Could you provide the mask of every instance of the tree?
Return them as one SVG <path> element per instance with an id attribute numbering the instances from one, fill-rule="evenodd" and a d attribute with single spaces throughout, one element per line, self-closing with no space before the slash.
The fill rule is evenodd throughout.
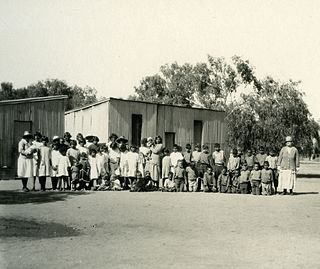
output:
<path id="1" fill-rule="evenodd" d="M 65 108 L 67 110 L 87 105 L 98 101 L 97 96 L 97 92 L 95 89 L 88 86 L 82 88 L 76 85 L 72 86 L 68 85 L 65 81 L 56 79 L 48 79 L 43 81 L 39 81 L 36 83 L 23 88 L 14 89 L 12 83 L 2 82 L 1 85 L 0 100 L 5 100 L 25 98 L 38 97 L 50 96 L 61 95 L 67 95 L 68 97 Z"/>

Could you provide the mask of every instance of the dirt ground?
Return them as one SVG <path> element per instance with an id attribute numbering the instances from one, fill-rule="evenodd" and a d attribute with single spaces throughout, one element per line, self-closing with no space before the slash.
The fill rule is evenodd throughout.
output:
<path id="1" fill-rule="evenodd" d="M 44 192 L 22 193 L 18 191 L 20 184 L 16 181 L 0 181 L 0 268 L 159 268 L 320 268 L 320 193 L 320 180 L 316 175 L 298 179 L 295 196 L 274 196 L 270 197 L 230 194 L 196 193 L 158 193 L 100 192 Z"/>

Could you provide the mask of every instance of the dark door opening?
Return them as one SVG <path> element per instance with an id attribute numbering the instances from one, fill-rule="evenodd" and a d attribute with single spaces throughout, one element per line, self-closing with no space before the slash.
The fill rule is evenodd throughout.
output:
<path id="1" fill-rule="evenodd" d="M 171 151 L 172 151 L 173 147 L 173 146 L 175 143 L 175 133 L 173 132 L 165 132 L 165 147 Z"/>
<path id="2" fill-rule="evenodd" d="M 203 128 L 202 121 L 195 120 L 194 123 L 194 145 L 196 144 L 200 144 L 201 146 L 202 142 L 202 130 Z"/>
<path id="3" fill-rule="evenodd" d="M 131 139 L 132 144 L 137 145 L 135 146 L 140 146 L 141 141 L 142 125 L 142 115 L 140 114 L 132 114 L 132 134 Z"/>

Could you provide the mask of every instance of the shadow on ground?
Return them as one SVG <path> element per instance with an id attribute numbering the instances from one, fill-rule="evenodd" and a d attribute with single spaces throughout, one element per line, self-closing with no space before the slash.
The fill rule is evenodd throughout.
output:
<path id="1" fill-rule="evenodd" d="M 76 236 L 80 235 L 80 231 L 72 227 L 67 226 L 63 224 L 51 222 L 38 222 L 34 220 L 29 220 L 14 218 L 0 218 L 0 238 L 21 237 L 26 237 L 30 239 L 56 238 L 59 237 L 69 237 Z"/>
<path id="2" fill-rule="evenodd" d="M 320 174 L 310 174 L 304 173 L 306 174 L 297 174 L 297 177 L 300 178 L 320 178 Z"/>
<path id="3" fill-rule="evenodd" d="M 319 194 L 319 192 L 295 192 L 294 195 L 306 195 Z"/>
<path id="4" fill-rule="evenodd" d="M 54 202 L 59 201 L 63 201 L 73 196 L 83 195 L 87 195 L 91 193 L 85 192 L 31 192 L 27 192 L 27 193 L 19 191 L 0 191 L 0 204 L 18 204 L 37 203 L 37 204 Z"/>

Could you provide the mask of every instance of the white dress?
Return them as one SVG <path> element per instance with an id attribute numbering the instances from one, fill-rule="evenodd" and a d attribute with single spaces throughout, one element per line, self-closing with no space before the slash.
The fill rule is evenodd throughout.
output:
<path id="1" fill-rule="evenodd" d="M 45 176 L 47 177 L 51 175 L 51 148 L 47 146 L 41 146 L 40 149 L 40 156 L 39 173 L 39 177 Z"/>
<path id="2" fill-rule="evenodd" d="M 58 171 L 57 175 L 58 177 L 65 176 L 69 176 L 68 168 L 72 166 L 71 165 L 69 158 L 66 156 L 61 155 L 61 157 L 59 159 L 58 167 Z"/>
<path id="3" fill-rule="evenodd" d="M 39 169 L 38 160 L 39 158 L 38 153 L 40 149 L 40 147 L 44 144 L 41 142 L 33 141 L 32 143 L 32 147 L 38 150 L 37 151 L 37 152 L 33 154 L 33 176 L 39 176 Z"/>
<path id="4" fill-rule="evenodd" d="M 119 166 L 120 170 L 120 176 L 123 177 L 127 177 L 127 170 L 128 172 L 127 163 L 128 165 L 127 160 L 127 156 L 128 152 L 126 150 L 125 152 L 121 152 L 120 155 L 120 162 Z"/>
<path id="5" fill-rule="evenodd" d="M 98 158 L 96 157 L 92 158 L 94 157 L 89 156 L 89 159 L 88 159 L 90 166 L 90 177 L 91 181 L 93 179 L 98 179 L 99 177 L 98 160 Z"/>
<path id="6" fill-rule="evenodd" d="M 52 163 L 52 167 L 55 168 L 57 168 L 59 163 L 60 157 L 62 156 L 60 152 L 58 150 L 54 150 L 54 148 L 51 152 Z M 53 177 L 57 177 L 58 175 L 58 170 L 56 169 L 52 169 L 52 173 L 51 176 Z"/>
<path id="7" fill-rule="evenodd" d="M 127 155 L 127 176 L 130 177 L 136 177 L 136 173 L 138 165 L 139 159 L 139 154 L 135 152 L 128 152 Z"/>
<path id="8" fill-rule="evenodd" d="M 25 139 L 21 139 L 18 145 L 18 151 L 20 154 L 18 158 L 17 169 L 17 174 L 19 178 L 28 178 L 33 177 L 33 155 L 31 152 L 31 144 L 28 143 Z"/>

